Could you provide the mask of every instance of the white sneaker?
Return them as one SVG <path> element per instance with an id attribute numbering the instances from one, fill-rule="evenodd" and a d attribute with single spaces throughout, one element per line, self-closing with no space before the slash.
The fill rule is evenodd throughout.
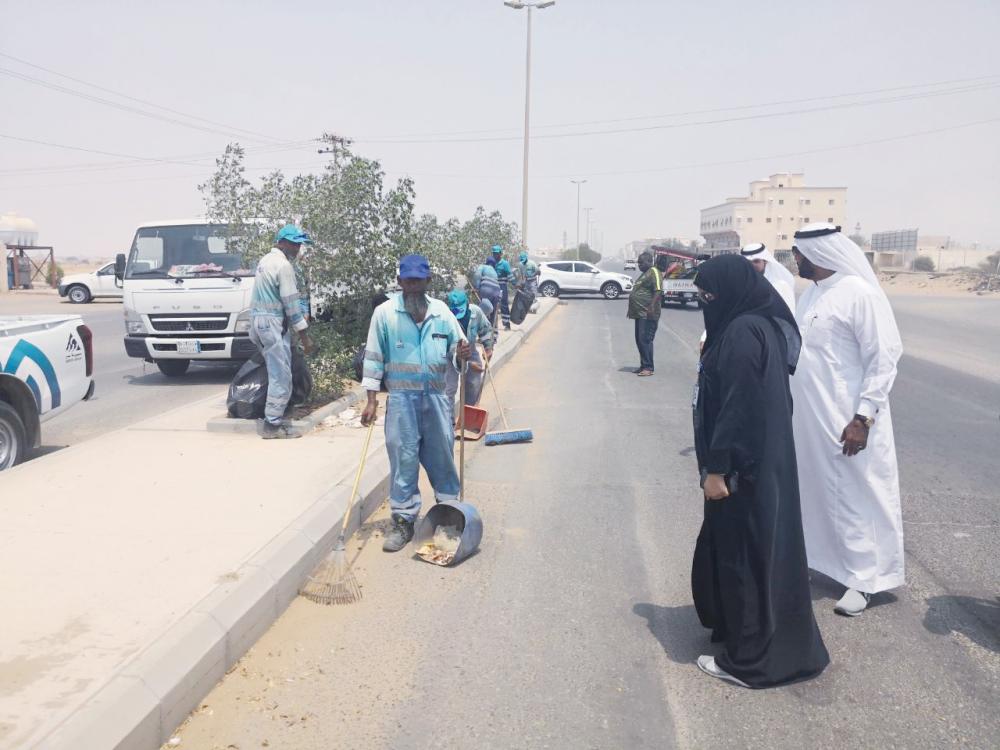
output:
<path id="1" fill-rule="evenodd" d="M 697 661 L 697 665 L 702 671 L 711 676 L 734 684 L 749 689 L 749 685 L 718 667 L 713 656 L 707 655 L 700 655 Z"/>
<path id="2" fill-rule="evenodd" d="M 852 617 L 858 616 L 864 612 L 870 601 L 872 595 L 849 588 L 835 605 L 834 610 L 837 614 Z"/>

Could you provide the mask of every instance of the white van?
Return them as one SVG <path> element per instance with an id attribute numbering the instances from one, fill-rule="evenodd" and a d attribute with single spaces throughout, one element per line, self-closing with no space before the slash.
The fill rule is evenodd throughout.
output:
<path id="1" fill-rule="evenodd" d="M 249 311 L 255 271 L 246 268 L 241 254 L 231 239 L 229 225 L 207 224 L 203 218 L 146 223 L 137 228 L 128 256 L 119 255 L 116 262 L 116 274 L 122 283 L 126 335 L 124 341 L 127 354 L 156 364 L 166 376 L 183 376 L 192 361 L 240 361 L 250 358 L 258 350 L 249 337 Z"/>

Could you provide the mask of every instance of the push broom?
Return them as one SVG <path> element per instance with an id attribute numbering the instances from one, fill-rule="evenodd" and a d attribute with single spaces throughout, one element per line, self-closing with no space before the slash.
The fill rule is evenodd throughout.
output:
<path id="1" fill-rule="evenodd" d="M 504 431 L 487 432 L 484 441 L 487 446 L 526 442 L 530 442 L 534 439 L 532 429 L 511 429 L 500 401 L 489 361 L 484 356 L 485 367 L 504 427 Z"/>
<path id="2" fill-rule="evenodd" d="M 324 605 L 356 603 L 362 596 L 359 584 L 347 559 L 345 541 L 346 531 L 358 491 L 368 452 L 370 442 L 374 429 L 374 418 L 368 428 L 360 461 L 338 539 L 333 550 L 302 588 L 299 594 L 312 601 Z"/>

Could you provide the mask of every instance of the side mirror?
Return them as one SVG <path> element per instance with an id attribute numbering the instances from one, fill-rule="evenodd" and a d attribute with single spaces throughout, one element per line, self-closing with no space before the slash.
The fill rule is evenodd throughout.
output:
<path id="1" fill-rule="evenodd" d="M 601 270 L 597 269 L 592 269 L 591 272 L 593 274 L 599 274 Z"/>
<path id="2" fill-rule="evenodd" d="M 124 278 L 126 266 L 126 256 L 123 254 L 118 254 L 116 258 L 114 271 L 116 282 L 122 282 Z"/>

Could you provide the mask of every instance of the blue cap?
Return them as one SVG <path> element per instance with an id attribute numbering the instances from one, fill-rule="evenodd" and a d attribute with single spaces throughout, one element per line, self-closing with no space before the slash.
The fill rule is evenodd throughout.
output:
<path id="1" fill-rule="evenodd" d="M 429 263 L 426 257 L 419 255 L 412 254 L 402 257 L 399 263 L 399 278 L 404 279 L 427 279 L 431 277 L 431 272 Z"/>
<path id="2" fill-rule="evenodd" d="M 501 254 L 503 253 L 503 249 L 501 245 L 497 244 L 497 245 L 492 246 L 491 252 L 494 254 Z"/>
<path id="3" fill-rule="evenodd" d="M 520 262 L 524 263 L 528 260 L 528 256 L 527 252 L 523 251 L 521 251 L 519 255 L 519 258 Z"/>
<path id="4" fill-rule="evenodd" d="M 457 318 L 463 318 L 468 310 L 468 297 L 466 291 L 459 289 L 454 289 L 447 295 L 447 302 L 450 309 Z"/>
<path id="5" fill-rule="evenodd" d="M 275 238 L 275 242 L 279 242 L 283 240 L 296 244 L 312 244 L 312 240 L 310 236 L 295 225 L 291 224 L 287 224 L 278 231 Z"/>

